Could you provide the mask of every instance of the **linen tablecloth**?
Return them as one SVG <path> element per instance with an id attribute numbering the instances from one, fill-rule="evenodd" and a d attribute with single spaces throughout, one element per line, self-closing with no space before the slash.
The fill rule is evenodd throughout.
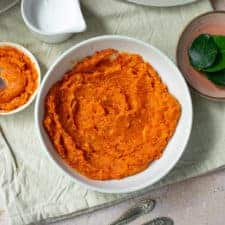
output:
<path id="1" fill-rule="evenodd" d="M 194 121 L 192 134 L 187 148 L 184 155 L 175 168 L 166 178 L 156 185 L 131 194 L 103 194 L 88 190 L 77 184 L 61 172 L 51 161 L 40 144 L 34 124 L 33 104 L 27 110 L 12 116 L 0 116 L 0 124 L 7 139 L 7 144 L 0 135 L 0 190 L 13 225 L 35 224 L 71 217 L 113 204 L 146 192 L 153 188 L 202 174 L 225 165 L 225 103 L 211 102 L 193 93 L 194 115 Z M 193 4 L 180 7 L 164 8 L 145 7 L 114 0 L 82 0 L 81 4 L 88 27 L 86 32 L 74 35 L 70 40 L 58 45 L 50 45 L 37 40 L 29 31 L 24 24 L 20 12 L 19 6 L 15 7 L 0 16 L 0 40 L 16 42 L 30 49 L 39 60 L 42 67 L 43 74 L 56 58 L 67 49 L 77 43 L 90 37 L 105 34 L 118 34 L 131 36 L 145 41 L 159 48 L 174 61 L 177 42 L 180 34 L 186 24 L 197 15 L 212 10 L 210 3 L 206 0 L 200 0 Z"/>

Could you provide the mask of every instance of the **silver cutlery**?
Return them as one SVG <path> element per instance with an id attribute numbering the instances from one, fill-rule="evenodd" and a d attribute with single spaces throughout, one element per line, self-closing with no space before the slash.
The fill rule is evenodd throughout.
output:
<path id="1" fill-rule="evenodd" d="M 157 218 L 156 218 L 150 221 L 143 224 L 141 225 L 174 225 L 174 223 L 172 219 L 168 217 L 159 217 Z"/>
<path id="2" fill-rule="evenodd" d="M 121 217 L 109 225 L 125 225 L 141 216 L 141 215 L 146 214 L 150 212 L 154 209 L 155 205 L 155 200 L 150 199 L 146 200 L 142 200 L 123 214 L 122 215 Z"/>

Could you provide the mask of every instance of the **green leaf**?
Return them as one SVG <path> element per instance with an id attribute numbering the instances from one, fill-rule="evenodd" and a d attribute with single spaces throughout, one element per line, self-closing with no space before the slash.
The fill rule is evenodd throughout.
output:
<path id="1" fill-rule="evenodd" d="M 211 66 L 205 69 L 202 69 L 203 71 L 208 72 L 217 72 L 222 70 L 225 69 L 225 52 L 223 53 L 221 53 L 219 52 L 216 59 L 214 64 Z"/>
<path id="2" fill-rule="evenodd" d="M 211 36 L 207 34 L 201 34 L 193 41 L 188 51 L 189 55 L 190 62 L 192 66 L 199 70 L 205 69 L 213 65 L 216 59 L 218 53 L 218 49 L 216 44 Z"/>
<path id="3" fill-rule="evenodd" d="M 214 84 L 219 85 L 223 85 L 224 87 L 225 83 L 225 70 L 223 70 L 223 71 L 211 73 L 205 73 L 205 74 L 209 80 L 211 80 Z"/>
<path id="4" fill-rule="evenodd" d="M 225 36 L 219 35 L 214 35 L 212 36 L 214 41 L 218 47 L 220 51 L 225 51 Z"/>
<path id="5" fill-rule="evenodd" d="M 220 71 L 224 69 L 225 69 L 225 36 L 218 35 L 214 35 L 212 36 L 214 41 L 218 48 L 219 52 L 219 54 L 217 56 L 214 64 L 206 69 L 203 69 L 204 71 L 209 72 L 215 72 Z"/>

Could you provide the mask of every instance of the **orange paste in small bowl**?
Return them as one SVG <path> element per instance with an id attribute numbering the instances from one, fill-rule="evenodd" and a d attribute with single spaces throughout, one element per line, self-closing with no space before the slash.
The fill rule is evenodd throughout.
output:
<path id="1" fill-rule="evenodd" d="M 50 90 L 45 101 L 45 107 L 44 126 L 56 150 L 63 160 L 82 175 L 95 180 L 99 180 L 120 179 L 140 172 L 147 168 L 153 161 L 160 158 L 164 150 L 175 130 L 181 113 L 181 106 L 174 96 L 170 94 L 167 88 L 151 65 L 143 60 L 141 56 L 134 54 L 119 52 L 113 49 L 106 49 L 84 59 L 75 65 L 73 69 L 65 74 L 62 79 L 55 84 Z"/>
<path id="2" fill-rule="evenodd" d="M 27 103 L 36 90 L 38 86 L 38 73 L 36 68 L 34 64 L 28 56 L 20 50 L 15 47 L 9 46 L 0 46 L 0 83 L 1 81 L 0 90 L 0 112 L 8 112 L 14 110 Z"/>

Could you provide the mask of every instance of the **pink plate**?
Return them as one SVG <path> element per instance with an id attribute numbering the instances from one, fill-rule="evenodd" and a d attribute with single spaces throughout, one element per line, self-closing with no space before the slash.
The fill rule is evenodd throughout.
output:
<path id="1" fill-rule="evenodd" d="M 199 35 L 203 33 L 212 34 L 216 34 L 225 35 L 225 12 L 221 11 L 214 11 L 201 15 L 193 20 L 188 25 L 184 30 L 180 38 L 177 48 L 177 63 L 180 70 L 185 78 L 192 87 L 200 94 L 208 98 L 215 100 L 225 100 L 225 87 L 215 85 L 209 80 L 207 78 L 204 74 L 194 69 L 190 64 L 188 54 L 188 49 L 193 40 Z"/>

